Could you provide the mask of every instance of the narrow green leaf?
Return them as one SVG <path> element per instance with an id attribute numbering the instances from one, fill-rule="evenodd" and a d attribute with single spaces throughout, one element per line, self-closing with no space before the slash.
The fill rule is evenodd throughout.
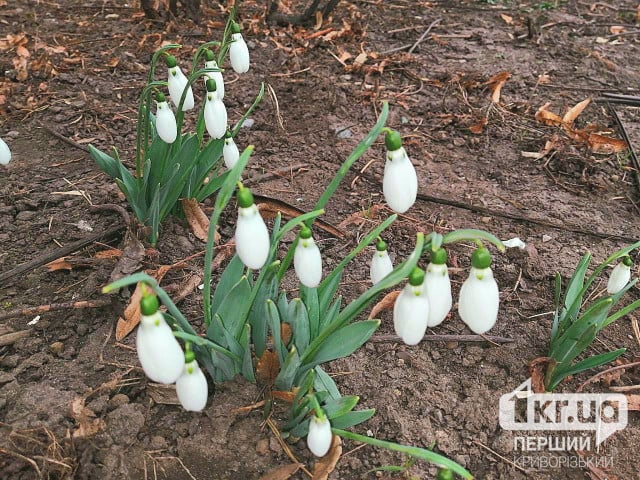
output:
<path id="1" fill-rule="evenodd" d="M 281 336 L 280 317 L 275 303 L 270 299 L 266 299 L 266 308 L 268 323 L 276 352 L 277 352 L 281 366 L 285 361 L 286 347 L 282 344 Z"/>
<path id="2" fill-rule="evenodd" d="M 300 365 L 300 358 L 294 345 L 290 350 L 286 358 L 274 383 L 276 389 L 283 391 L 289 391 L 292 389 L 297 370 Z"/>
<path id="3" fill-rule="evenodd" d="M 264 96 L 265 90 L 265 85 L 262 81 L 259 91 L 252 104 L 249 108 L 235 125 L 231 132 L 232 136 L 235 137 L 238 133 L 244 123 L 249 116 L 261 102 Z M 219 61 L 219 66 L 221 63 Z"/>
<path id="4" fill-rule="evenodd" d="M 250 296 L 251 290 L 247 278 L 243 276 L 230 290 L 221 303 L 216 313 L 222 320 L 224 326 L 234 338 L 238 337 L 244 325 L 250 305 L 247 305 L 246 299 Z"/>
<path id="5" fill-rule="evenodd" d="M 331 419 L 331 424 L 333 428 L 342 429 L 348 428 L 357 425 L 366 421 L 370 419 L 375 413 L 375 409 L 362 409 L 364 410 L 351 411 L 340 416 L 335 418 Z"/>
<path id="6" fill-rule="evenodd" d="M 244 355 L 242 361 L 242 366 L 241 373 L 245 379 L 252 383 L 256 382 L 254 371 L 250 341 L 251 335 L 251 330 L 249 324 L 246 323 L 241 335 L 240 343 L 243 349 Z"/>
<path id="7" fill-rule="evenodd" d="M 211 314 L 216 314 L 223 300 L 227 295 L 234 285 L 238 283 L 243 275 L 244 269 L 244 265 L 238 256 L 235 254 L 223 272 L 211 300 Z"/>
<path id="8" fill-rule="evenodd" d="M 356 322 L 339 329 L 327 338 L 314 355 L 308 359 L 308 364 L 317 365 L 336 359 L 345 357 L 351 354 L 366 342 L 380 325 L 380 320 L 367 320 L 365 321 Z"/>
<path id="9" fill-rule="evenodd" d="M 341 397 L 341 395 L 334 380 L 326 373 L 322 367 L 318 365 L 313 370 L 315 371 L 314 382 L 314 388 L 316 392 L 326 391 L 330 397 L 336 399 Z"/>
<path id="10" fill-rule="evenodd" d="M 506 248 L 502 242 L 498 238 L 491 234 L 482 230 L 472 229 L 462 229 L 458 230 L 455 230 L 444 235 L 443 240 L 443 244 L 458 243 L 462 241 L 468 241 L 483 240 L 492 244 L 501 252 L 505 252 Z"/>
<path id="11" fill-rule="evenodd" d="M 304 353 L 304 352 L 309 344 L 310 336 L 310 326 L 309 317 L 306 306 L 304 304 L 301 299 L 297 298 L 292 301 L 293 308 L 293 312 L 290 320 L 293 333 L 293 337 L 294 343 L 298 352 Z"/>
<path id="12" fill-rule="evenodd" d="M 554 372 L 554 377 L 559 377 L 559 381 L 553 387 L 557 386 L 562 380 L 568 376 L 577 374 L 583 371 L 590 369 L 595 368 L 613 361 L 620 356 L 625 353 L 626 349 L 622 347 L 621 349 L 592 356 L 586 359 L 566 368 L 558 367 Z"/>
<path id="13" fill-rule="evenodd" d="M 300 285 L 300 292 L 302 301 L 307 310 L 310 335 L 310 339 L 316 338 L 319 332 L 320 316 L 320 310 L 318 298 L 318 292 L 317 288 L 309 288 L 301 284 Z M 298 350 L 302 353 L 307 349 L 305 344 L 305 348 Z"/>
<path id="14" fill-rule="evenodd" d="M 120 178 L 119 173 L 118 162 L 114 158 L 90 144 L 88 148 L 90 156 L 92 157 L 99 167 L 102 170 L 113 179 Z"/>
<path id="15" fill-rule="evenodd" d="M 329 398 L 322 406 L 325 413 L 330 420 L 341 416 L 353 410 L 359 401 L 359 397 L 355 395 L 351 395 L 347 396 L 344 396 L 337 399 Z"/>

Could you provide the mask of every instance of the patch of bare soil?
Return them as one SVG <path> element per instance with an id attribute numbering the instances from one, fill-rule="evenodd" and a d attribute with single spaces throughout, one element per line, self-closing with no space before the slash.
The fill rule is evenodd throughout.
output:
<path id="1" fill-rule="evenodd" d="M 377 408 L 375 417 L 357 429 L 385 439 L 434 449 L 461 463 L 479 479 L 638 479 L 637 453 L 640 449 L 640 422 L 631 411 L 628 428 L 613 435 L 594 456 L 614 459 L 608 477 L 602 471 L 565 466 L 552 469 L 515 468 L 514 434 L 498 425 L 498 399 L 528 378 L 528 362 L 546 354 L 551 319 L 553 274 L 559 270 L 565 279 L 587 249 L 599 260 L 640 236 L 637 172 L 627 151 L 602 154 L 588 147 L 589 124 L 613 139 L 623 135 L 607 103 L 598 100 L 605 92 L 639 95 L 638 2 L 363 1 L 343 2 L 314 28 L 268 26 L 263 22 L 264 3 L 237 2 L 252 56 L 252 69 L 241 77 L 228 72 L 226 101 L 231 121 L 239 119 L 263 80 L 276 92 L 252 115 L 253 125 L 240 131 L 239 145 L 257 145 L 246 178 L 279 171 L 255 187 L 255 191 L 309 210 L 341 162 L 374 123 L 382 99 L 391 102 L 389 126 L 399 130 L 419 174 L 421 199 L 385 236 L 397 261 L 411 251 L 416 231 L 483 228 L 503 239 L 520 236 L 531 248 L 495 256 L 495 271 L 501 290 L 501 312 L 493 334 L 514 339 L 508 345 L 425 342 L 414 348 L 387 342 L 371 342 L 350 357 L 329 366 L 343 393 L 360 395 L 362 408 Z M 260 390 L 239 380 L 215 386 L 208 407 L 200 414 L 186 413 L 148 383 L 137 363 L 132 336 L 115 342 L 114 327 L 127 301 L 126 294 L 105 299 L 101 294 L 118 257 L 99 253 L 123 246 L 124 221 L 119 211 L 90 208 L 106 204 L 127 205 L 115 186 L 82 150 L 89 142 L 105 150 L 117 145 L 122 158 L 133 159 L 136 129 L 136 103 L 153 52 L 164 42 L 183 43 L 182 62 L 199 43 L 219 37 L 227 15 L 217 2 L 204 2 L 198 25 L 181 12 L 177 19 L 146 21 L 138 5 L 115 1 L 0 1 L 0 135 L 12 148 L 14 161 L 0 171 L 0 340 L 0 478 L 197 478 L 255 478 L 291 461 L 273 433 L 264 424 L 260 411 L 236 411 L 260 399 Z M 326 220 L 336 225 L 355 212 L 371 212 L 363 221 L 345 226 L 346 240 L 317 233 L 328 267 L 335 265 L 364 232 L 387 215 L 381 192 L 384 147 L 380 142 L 358 162 L 327 208 Z M 148 251 L 141 268 L 152 269 L 195 255 L 185 268 L 173 269 L 162 283 L 175 293 L 190 275 L 201 273 L 201 243 L 181 218 L 170 218 L 163 227 L 157 249 Z M 331 478 L 391 478 L 372 469 L 406 462 L 401 456 L 345 441 L 344 454 Z M 603 331 L 591 354 L 626 347 L 625 363 L 638 356 L 639 345 L 630 316 Z M 542 105 L 560 116 L 586 97 L 594 99 L 572 124 L 587 136 L 535 120 Z M 344 279 L 343 294 L 351 299 L 367 287 L 368 253 L 357 258 Z M 636 148 L 640 148 L 640 119 L 637 107 L 612 104 Z M 450 252 L 455 294 L 465 277 L 471 246 L 458 246 Z M 5 316 L 14 309 L 87 300 L 100 306 Z M 7 278 L 4 273 L 43 256 L 67 258 L 52 271 L 39 264 Z M 201 298 L 194 291 L 180 305 L 186 316 L 200 322 Z M 431 333 L 460 334 L 468 332 L 455 313 Z M 435 468 L 419 461 L 407 471 L 414 478 L 434 478 Z M 288 446 L 301 462 L 314 464 L 303 440 Z M 639 384 L 637 368 L 623 372 L 617 385 Z M 561 385 L 561 391 L 572 392 L 589 376 L 588 372 Z M 94 235 L 85 247 L 59 256 L 61 249 Z M 227 218 L 220 231 L 223 240 L 232 237 L 232 218 Z M 388 311 L 379 334 L 393 333 Z M 609 386 L 594 382 L 591 391 L 608 392 Z M 286 406 L 275 405 L 275 419 L 285 415 Z M 628 296 L 639 298 L 637 286 Z"/>

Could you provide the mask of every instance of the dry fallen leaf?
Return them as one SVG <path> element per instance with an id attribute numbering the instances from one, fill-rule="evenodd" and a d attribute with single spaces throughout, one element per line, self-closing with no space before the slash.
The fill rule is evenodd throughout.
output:
<path id="1" fill-rule="evenodd" d="M 535 119 L 539 122 L 547 125 L 556 126 L 562 125 L 563 121 L 558 115 L 548 110 L 548 109 L 551 104 L 550 101 L 539 108 L 535 115 Z"/>
<path id="2" fill-rule="evenodd" d="M 282 342 L 286 345 L 288 345 L 291 340 L 292 336 L 292 331 L 291 326 L 287 323 L 281 323 L 281 338 Z"/>
<path id="3" fill-rule="evenodd" d="M 196 199 L 185 199 L 187 198 L 181 200 L 182 206 L 187 222 L 195 236 L 203 242 L 207 242 L 209 223 L 209 218 L 205 215 Z"/>
<path id="4" fill-rule="evenodd" d="M 258 480 L 287 480 L 299 470 L 302 464 L 297 463 L 287 465 L 278 467 L 271 470 L 259 478 Z"/>
<path id="5" fill-rule="evenodd" d="M 503 13 L 503 14 L 500 15 L 503 21 L 508 25 L 513 25 L 513 17 L 510 16 Z"/>
<path id="6" fill-rule="evenodd" d="M 314 467 L 312 480 L 327 480 L 329 476 L 333 471 L 342 454 L 342 442 L 339 436 L 333 435 L 331 447 L 328 453 L 317 461 Z"/>
<path id="7" fill-rule="evenodd" d="M 472 133 L 477 134 L 481 134 L 483 131 L 485 126 L 487 125 L 488 121 L 487 117 L 482 117 L 478 118 L 477 122 L 470 126 L 469 129 Z"/>
<path id="8" fill-rule="evenodd" d="M 259 360 L 256 367 L 256 379 L 261 383 L 265 385 L 272 385 L 278 375 L 279 369 L 279 361 L 277 353 L 267 350 L 265 350 Z"/>
<path id="9" fill-rule="evenodd" d="M 93 436 L 100 431 L 105 428 L 106 424 L 102 419 L 96 417 L 95 413 L 85 406 L 85 398 L 79 397 L 71 401 L 70 409 L 71 417 L 75 420 L 78 425 L 72 434 L 73 438 L 81 438 Z"/>
<path id="10" fill-rule="evenodd" d="M 529 365 L 529 369 L 531 378 L 531 386 L 534 393 L 545 393 L 546 391 L 544 383 L 544 379 L 547 365 L 553 360 L 549 357 L 540 357 L 531 361 Z"/>
<path id="11" fill-rule="evenodd" d="M 295 400 L 296 392 L 294 391 L 272 391 L 271 394 L 272 398 L 282 400 L 286 402 L 291 403 Z"/>
<path id="12" fill-rule="evenodd" d="M 575 120 L 589 104 L 592 101 L 589 97 L 568 110 L 565 114 L 562 120 L 567 126 L 571 126 Z"/>
<path id="13" fill-rule="evenodd" d="M 66 259 L 68 257 L 62 257 L 46 264 L 45 267 L 50 272 L 62 270 L 66 270 L 71 271 L 72 267 L 71 263 L 67 262 Z"/>
<path id="14" fill-rule="evenodd" d="M 507 80 L 511 77 L 511 72 L 504 71 L 495 75 L 488 80 L 487 79 L 486 85 L 489 86 L 492 92 L 492 102 L 496 104 L 500 102 L 501 90 Z"/>
<path id="15" fill-rule="evenodd" d="M 400 293 L 399 289 L 398 291 L 393 291 L 389 293 L 380 301 L 375 305 L 369 315 L 368 319 L 372 319 L 377 318 L 378 314 L 384 311 L 393 309 L 397 297 Z"/>
<path id="16" fill-rule="evenodd" d="M 593 133 L 588 136 L 587 143 L 592 152 L 598 154 L 610 154 L 620 152 L 627 150 L 627 143 L 623 140 L 604 136 Z"/>

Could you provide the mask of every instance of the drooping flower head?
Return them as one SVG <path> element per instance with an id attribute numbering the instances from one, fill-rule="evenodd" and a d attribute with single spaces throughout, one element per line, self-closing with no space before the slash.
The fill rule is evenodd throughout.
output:
<path id="1" fill-rule="evenodd" d="M 236 252 L 243 263 L 246 267 L 256 270 L 262 268 L 268 259 L 270 246 L 269 234 L 266 226 L 254 201 L 251 191 L 240 184 L 237 194 L 238 207 L 238 217 L 235 234 Z"/>
<path id="2" fill-rule="evenodd" d="M 300 237 L 294 253 L 294 268 L 297 276 L 300 282 L 307 287 L 314 288 L 318 286 L 322 278 L 322 260 L 320 251 L 313 239 L 311 229 L 303 224 L 300 233 Z"/>
<path id="3" fill-rule="evenodd" d="M 236 164 L 240 157 L 240 153 L 238 148 L 230 131 L 229 130 L 225 133 L 223 151 L 223 157 L 225 165 L 228 169 L 232 169 Z"/>
<path id="4" fill-rule="evenodd" d="M 165 384 L 172 384 L 179 378 L 183 371 L 185 362 L 183 351 L 174 335 L 172 330 L 167 324 L 158 308 L 159 304 L 155 296 L 148 294 L 143 296 L 140 303 L 141 311 L 141 320 L 137 332 L 136 343 L 137 353 L 144 372 L 152 381 Z"/>
<path id="5" fill-rule="evenodd" d="M 309 425 L 309 429 L 307 437 L 307 445 L 310 451 L 317 457 L 322 457 L 326 455 L 331 447 L 332 439 L 331 425 L 329 420 L 324 414 L 321 418 L 315 415 L 311 419 Z"/>
<path id="6" fill-rule="evenodd" d="M 418 183 L 416 171 L 405 150 L 402 146 L 401 136 L 397 131 L 389 130 L 385 136 L 385 143 L 387 150 L 383 181 L 383 191 L 385 199 L 390 208 L 396 212 L 400 213 L 404 213 L 414 204 L 417 197 Z"/>
<path id="7" fill-rule="evenodd" d="M 195 359 L 195 353 L 188 348 L 185 354 L 185 363 L 183 372 L 176 382 L 176 390 L 179 401 L 185 410 L 197 412 L 202 411 L 206 405 L 208 396 L 208 386 L 206 378 Z"/>
<path id="8" fill-rule="evenodd" d="M 447 264 L 447 251 L 442 247 L 431 253 L 431 261 L 427 266 L 425 278 L 425 285 L 430 308 L 428 326 L 433 327 L 439 325 L 447 316 L 452 306 L 451 282 L 449 278 Z"/>
<path id="9" fill-rule="evenodd" d="M 375 285 L 393 270 L 393 265 L 387 250 L 387 243 L 382 240 L 379 236 L 375 247 L 376 250 L 372 257 L 370 265 L 370 276 L 371 282 Z"/>
<path id="10" fill-rule="evenodd" d="M 472 267 L 469 275 L 461 287 L 458 309 L 461 318 L 474 333 L 483 334 L 490 330 L 496 323 L 499 306 L 499 290 L 491 269 L 491 255 L 485 247 L 479 247 L 473 252 L 471 261 Z"/>
<path id="11" fill-rule="evenodd" d="M 616 265 L 612 271 L 607 284 L 607 292 L 611 295 L 618 293 L 628 284 L 631 278 L 631 268 L 633 264 L 631 258 L 627 255 Z"/>
<path id="12" fill-rule="evenodd" d="M 188 85 L 188 80 L 178 65 L 175 57 L 171 55 L 166 55 L 165 60 L 168 70 L 168 87 L 171 101 L 178 109 L 181 97 L 185 89 L 187 89 L 187 91 L 184 102 L 182 107 L 182 111 L 187 111 L 193 109 L 195 104 L 193 92 L 191 86 Z"/>
<path id="13" fill-rule="evenodd" d="M 248 47 L 241 33 L 240 27 L 236 22 L 232 22 L 231 26 L 232 36 L 232 42 L 229 51 L 229 55 L 232 68 L 237 74 L 245 73 L 249 70 L 250 64 L 250 59 Z"/>
<path id="14" fill-rule="evenodd" d="M 165 142 L 169 144 L 173 143 L 177 137 L 177 128 L 175 116 L 165 97 L 161 92 L 157 92 L 156 95 L 157 108 L 156 115 L 156 130 L 161 139 Z"/>
<path id="15" fill-rule="evenodd" d="M 394 306 L 393 314 L 394 328 L 397 335 L 408 345 L 416 345 L 421 341 L 425 334 L 428 323 L 430 306 L 426 291 L 424 284 L 425 272 L 416 266 L 409 276 L 408 282 L 396 299 Z"/>
<path id="16" fill-rule="evenodd" d="M 217 87 L 215 80 L 210 79 L 206 80 L 207 94 L 204 110 L 204 118 L 207 131 L 212 138 L 216 139 L 223 138 L 227 129 L 227 113 L 225 105 L 216 93 Z"/>
<path id="17" fill-rule="evenodd" d="M 213 79 L 216 83 L 216 93 L 220 100 L 224 100 L 225 90 L 225 86 L 223 76 L 221 72 L 215 59 L 214 53 L 210 50 L 206 49 L 204 53 L 205 55 L 205 68 L 210 69 L 219 69 L 216 71 L 208 72 L 205 77 L 205 85 L 207 79 Z"/>
<path id="18" fill-rule="evenodd" d="M 7 144 L 0 138 L 0 165 L 6 165 L 10 162 L 12 157 L 11 152 Z"/>

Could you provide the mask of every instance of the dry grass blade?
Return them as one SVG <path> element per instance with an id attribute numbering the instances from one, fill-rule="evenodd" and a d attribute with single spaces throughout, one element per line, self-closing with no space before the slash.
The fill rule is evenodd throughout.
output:
<path id="1" fill-rule="evenodd" d="M 294 463 L 288 465 L 277 467 L 271 470 L 264 475 L 257 480 L 287 480 L 292 476 L 299 471 L 302 465 L 298 463 Z"/>
<path id="2" fill-rule="evenodd" d="M 329 476 L 334 470 L 342 454 L 342 442 L 339 436 L 334 435 L 332 439 L 332 444 L 328 453 L 317 461 L 314 467 L 312 480 L 327 480 Z"/>
<path id="3" fill-rule="evenodd" d="M 207 240 L 209 224 L 209 219 L 202 210 L 197 200 L 195 199 L 185 199 L 187 198 L 181 200 L 182 206 L 187 222 L 189 225 L 193 234 L 201 241 L 206 242 Z"/>
<path id="4" fill-rule="evenodd" d="M 393 291 L 384 296 L 383 299 L 376 304 L 369 315 L 368 319 L 372 319 L 376 318 L 380 313 L 384 311 L 393 309 L 397 297 L 400 293 L 400 291 Z"/>
<path id="5" fill-rule="evenodd" d="M 562 120 L 565 124 L 571 126 L 575 120 L 584 110 L 588 106 L 592 99 L 587 98 L 568 110 L 565 114 Z"/>

